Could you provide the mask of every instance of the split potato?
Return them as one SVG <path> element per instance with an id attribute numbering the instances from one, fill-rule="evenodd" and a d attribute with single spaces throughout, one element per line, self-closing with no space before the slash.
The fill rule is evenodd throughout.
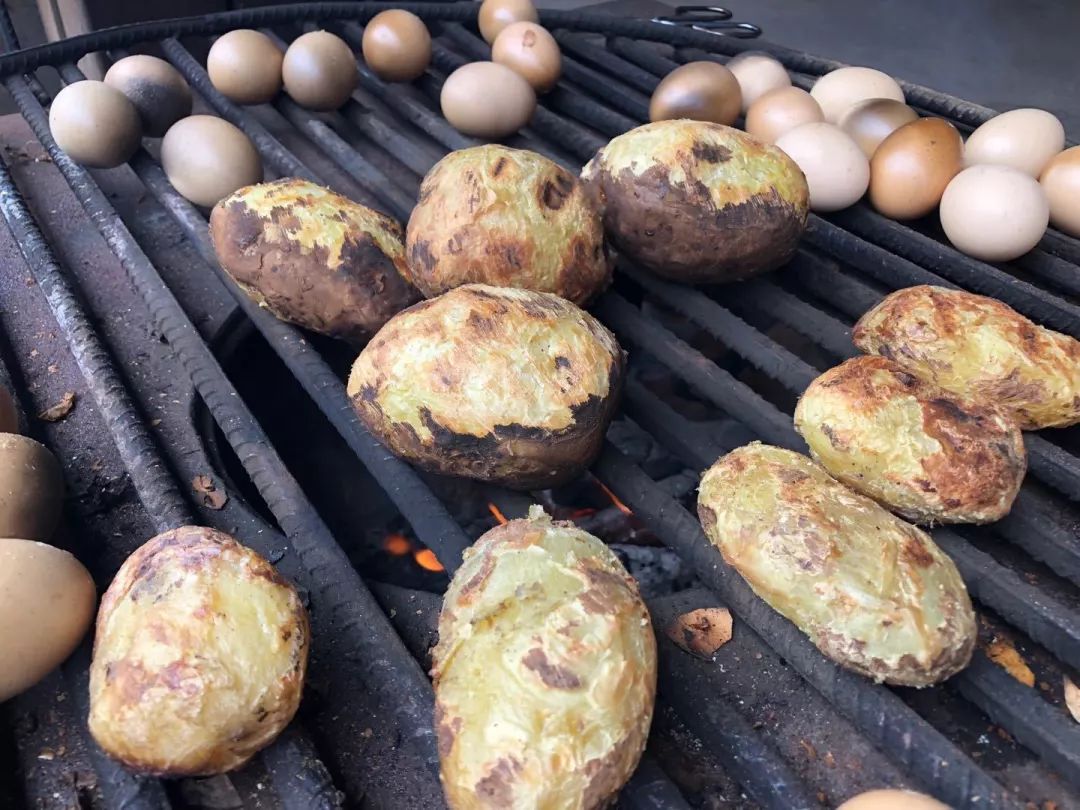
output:
<path id="1" fill-rule="evenodd" d="M 614 246 L 632 260 L 666 278 L 693 283 L 738 281 L 776 268 L 789 261 L 805 228 L 809 207 L 809 193 L 806 179 L 794 161 L 776 147 L 761 142 L 736 129 L 714 123 L 685 120 L 667 120 L 644 125 L 614 138 L 596 154 L 582 172 L 582 178 L 603 207 L 605 229 Z"/>
<path id="2" fill-rule="evenodd" d="M 1026 430 L 1080 424 L 1080 340 L 1038 326 L 998 300 L 966 292 L 925 285 L 895 291 L 866 313 L 855 326 L 852 339 L 861 351 L 888 357 L 911 373 L 969 401 L 997 408 Z"/>
<path id="3" fill-rule="evenodd" d="M 210 217 L 210 231 L 218 261 L 227 273 L 250 298 L 282 320 L 357 344 L 364 342 L 395 313 L 421 298 L 405 279 L 404 241 L 401 226 L 390 218 L 312 182 L 297 178 L 286 179 L 244 187 L 219 201 Z"/>
<path id="4" fill-rule="evenodd" d="M 238 768 L 277 737 L 294 716 L 300 701 L 306 670 L 310 635 L 307 615 L 296 591 L 267 561 L 226 534 L 207 528 L 188 526 L 157 535 L 129 557 L 106 592 L 99 611 L 90 680 L 89 730 L 105 752 L 135 771 L 164 776 L 198 776 L 218 774 Z"/>
<path id="5" fill-rule="evenodd" d="M 601 215 L 577 178 L 554 162 L 534 152 L 492 144 L 451 152 L 431 169 L 421 184 L 419 200 L 406 227 L 407 278 L 429 299 L 464 284 L 479 283 L 553 293 L 583 306 L 610 284 L 613 264 L 606 250 Z"/>
<path id="6" fill-rule="evenodd" d="M 47 542 L 52 538 L 61 520 L 65 488 L 60 464 L 52 453 L 43 445 L 23 435 L 0 433 L 0 536 Z"/>
<path id="7" fill-rule="evenodd" d="M 467 553 L 447 592 L 439 622 L 439 642 L 433 652 L 437 734 L 443 784 L 449 806 L 455 810 L 501 807 L 588 810 L 607 806 L 636 768 L 649 733 L 656 687 L 656 644 L 648 612 L 635 582 L 604 543 L 567 522 L 554 522 L 535 505 L 526 520 L 515 520 L 485 533 Z"/>
<path id="8" fill-rule="evenodd" d="M 706 535 L 758 596 L 802 630 L 825 655 L 845 667 L 880 682 L 921 688 L 944 680 L 964 668 L 970 659 L 977 636 L 975 617 L 965 585 L 954 564 L 923 531 L 899 519 L 872 500 L 846 488 L 804 455 L 755 442 L 723 456 L 702 476 L 697 510 Z"/>
<path id="9" fill-rule="evenodd" d="M 1010 510 L 1026 471 L 1026 454 L 1020 429 L 1009 419 L 992 408 L 967 404 L 932 383 L 922 381 L 888 358 L 873 356 L 855 357 L 817 377 L 802 395 L 794 414 L 795 427 L 807 442 L 814 458 L 836 479 L 917 523 L 988 523 L 1004 517 Z"/>
<path id="10" fill-rule="evenodd" d="M 580 474 L 598 454 L 618 400 L 624 369 L 624 354 L 612 334 L 593 317 L 566 300 L 551 294 L 482 285 L 466 285 L 414 306 L 394 317 L 360 353 L 348 380 L 348 393 L 362 422 L 390 451 L 428 471 L 477 479 L 520 489 L 542 489 L 565 483 Z"/>

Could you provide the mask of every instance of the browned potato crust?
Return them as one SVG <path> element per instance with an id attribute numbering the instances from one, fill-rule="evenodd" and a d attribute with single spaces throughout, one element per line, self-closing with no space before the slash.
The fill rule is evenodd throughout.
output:
<path id="1" fill-rule="evenodd" d="M 211 211 L 210 230 L 218 260 L 229 275 L 255 301 L 285 321 L 357 344 L 364 342 L 394 314 L 420 298 L 404 277 L 405 267 L 402 227 L 390 218 L 309 181 L 297 178 L 286 178 L 274 182 L 245 187 L 221 200 Z"/>
<path id="2" fill-rule="evenodd" d="M 967 404 L 932 383 L 924 382 L 884 357 L 864 356 L 852 359 L 822 374 L 806 389 L 795 411 L 795 427 L 807 442 L 814 458 L 841 482 L 869 496 L 914 522 L 985 523 L 1002 518 L 1010 509 L 1026 472 L 1026 455 L 1020 428 L 994 409 Z"/>
<path id="3" fill-rule="evenodd" d="M 419 201 L 408 223 L 406 248 L 408 260 L 407 278 L 428 298 L 470 282 L 553 293 L 583 306 L 611 283 L 612 263 L 606 251 L 600 214 L 576 177 L 552 161 L 533 152 L 494 144 L 451 152 L 431 169 L 421 185 Z"/>
<path id="4" fill-rule="evenodd" d="M 623 352 L 610 332 L 586 312 L 553 294 L 468 284 L 413 307 L 392 318 L 356 359 L 347 390 L 361 420 L 392 452 L 425 469 L 526 489 L 551 487 L 574 478 L 597 456 L 618 400 L 624 368 Z"/>
<path id="5" fill-rule="evenodd" d="M 966 292 L 925 285 L 897 290 L 864 315 L 856 325 L 852 336 L 856 346 L 865 352 L 890 358 L 915 375 L 933 382 L 967 402 L 979 403 L 1002 410 L 1024 430 L 1067 426 L 1080 423 L 1080 343 L 1071 337 L 1039 327 L 1000 301 Z"/>

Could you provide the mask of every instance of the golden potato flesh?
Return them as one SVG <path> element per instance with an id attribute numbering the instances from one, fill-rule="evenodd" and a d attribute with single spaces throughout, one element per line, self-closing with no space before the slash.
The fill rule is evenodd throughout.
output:
<path id="1" fill-rule="evenodd" d="M 63 507 L 64 485 L 61 468 L 54 455 L 43 445 L 22 435 L 12 434 L 0 434 L 0 536 L 47 542 L 52 538 L 60 521 Z"/>
<path id="2" fill-rule="evenodd" d="M 90 681 L 90 732 L 106 753 L 136 771 L 167 776 L 218 774 L 237 768 L 275 739 L 293 717 L 300 702 L 308 656 L 309 628 L 306 613 L 294 588 L 281 578 L 267 561 L 222 532 L 191 525 L 156 536 L 129 557 L 106 592 L 99 611 Z"/>
<path id="3" fill-rule="evenodd" d="M 658 274 L 675 280 L 696 283 L 735 281 L 771 270 L 785 263 L 794 253 L 808 217 L 809 192 L 804 174 L 784 152 L 730 127 L 702 121 L 666 120 L 638 127 L 613 139 L 595 155 L 582 172 L 582 179 L 604 207 L 604 226 L 612 244 L 629 258 Z"/>
<path id="4" fill-rule="evenodd" d="M 284 320 L 324 334 L 358 343 L 365 341 L 394 314 L 421 297 L 404 278 L 405 264 L 402 228 L 395 220 L 316 184 L 299 178 L 288 178 L 242 188 L 217 203 L 210 217 L 210 230 L 217 257 L 223 268 L 252 299 Z"/>
<path id="5" fill-rule="evenodd" d="M 699 492 L 698 513 L 706 534 L 759 597 L 801 629 L 825 655 L 844 666 L 880 682 L 919 687 L 942 681 L 967 666 L 976 640 L 975 618 L 967 591 L 954 564 L 925 533 L 830 477 L 821 467 L 801 454 L 755 442 L 723 456 L 704 474 Z"/>
<path id="6" fill-rule="evenodd" d="M 425 469 L 526 489 L 552 487 L 576 477 L 597 456 L 618 399 L 624 368 L 624 355 L 612 334 L 587 313 L 556 295 L 481 285 L 467 285 L 416 305 L 394 317 L 363 350 L 352 368 L 347 391 L 362 421 L 392 452 Z"/>
<path id="7" fill-rule="evenodd" d="M 600 214 L 576 177 L 552 161 L 533 152 L 494 144 L 451 152 L 431 169 L 421 185 L 419 201 L 408 222 L 406 246 L 409 280 L 429 298 L 470 282 L 553 293 L 582 306 L 611 283 L 612 264 L 606 251 Z"/>
<path id="8" fill-rule="evenodd" d="M 568 523 L 554 523 L 536 506 L 526 520 L 516 520 L 487 532 L 470 550 L 447 591 L 439 624 L 439 643 L 433 652 L 437 731 L 443 784 L 449 806 L 455 810 L 490 808 L 543 808 L 547 810 L 585 810 L 606 806 L 634 771 L 648 736 L 656 687 L 656 645 L 648 613 L 635 584 L 615 555 L 599 540 Z"/>
<path id="9" fill-rule="evenodd" d="M 965 401 L 998 408 L 1025 430 L 1080 424 L 1080 342 L 1068 336 L 1039 327 L 1000 301 L 966 292 L 924 285 L 898 290 L 867 312 L 854 327 L 853 340 L 862 351 L 892 359 L 910 373 L 932 382 Z"/>
<path id="10" fill-rule="evenodd" d="M 932 383 L 922 381 L 884 357 L 864 356 L 849 360 L 816 378 L 804 393 L 795 411 L 795 427 L 807 442 L 814 458 L 834 477 L 914 522 L 988 523 L 1007 515 L 1026 472 L 1026 454 L 1020 429 L 996 409 L 967 404 Z"/>

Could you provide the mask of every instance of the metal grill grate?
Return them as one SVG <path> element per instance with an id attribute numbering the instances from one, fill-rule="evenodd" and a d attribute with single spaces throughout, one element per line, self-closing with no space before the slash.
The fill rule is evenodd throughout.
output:
<path id="1" fill-rule="evenodd" d="M 258 116 L 219 95 L 181 38 L 261 25 L 285 41 L 317 21 L 359 48 L 362 22 L 381 8 L 372 3 L 312 3 L 129 26 L 0 56 L 0 77 L 31 129 L 116 257 L 287 538 L 290 550 L 281 567 L 309 594 L 313 624 L 312 676 L 334 703 L 317 710 L 318 735 L 295 726 L 261 757 L 281 807 L 334 808 L 365 796 L 375 806 L 440 806 L 431 687 L 405 642 L 338 543 L 282 459 L 170 287 L 91 174 L 68 159 L 50 137 L 45 108 L 50 98 L 33 73 L 54 66 L 66 83 L 84 78 L 73 63 L 86 52 L 101 50 L 118 59 L 133 44 L 155 41 L 210 108 L 248 133 L 270 171 L 334 185 L 345 176 L 359 188 L 358 199 L 406 220 L 421 176 L 444 152 L 477 143 L 452 129 L 438 114 L 437 93 L 447 72 L 488 52 L 473 30 L 475 4 L 401 4 L 435 25 L 434 67 L 413 89 L 386 85 L 360 64 L 360 88 L 343 111 L 314 117 L 283 97 Z M 999 298 L 1039 322 L 1079 338 L 1080 242 L 1054 232 L 1016 266 L 994 267 L 961 255 L 933 236 L 887 220 L 862 205 L 827 218 L 813 216 L 802 247 L 790 266 L 771 276 L 707 292 L 669 284 L 627 265 L 593 311 L 616 333 L 637 368 L 644 357 L 659 363 L 700 398 L 771 444 L 806 449 L 772 390 L 793 398 L 830 362 L 851 356 L 850 324 L 891 289 L 914 284 L 957 286 Z M 660 538 L 690 563 L 713 598 L 732 608 L 756 653 L 781 659 L 818 693 L 825 710 L 850 724 L 915 784 L 958 807 L 1006 807 L 1023 802 L 1007 779 L 976 762 L 945 719 L 917 710 L 919 700 L 840 670 L 726 568 L 688 509 L 609 442 L 592 472 Z M 935 540 L 953 557 L 989 625 L 1020 632 L 1057 675 L 1080 669 L 1080 509 L 1080 432 L 1027 436 L 1031 474 L 1009 518 L 991 527 L 934 531 Z M 642 121 L 654 84 L 680 61 L 706 56 L 722 60 L 748 46 L 708 34 L 595 15 L 546 11 L 541 17 L 564 49 L 565 79 L 511 144 L 534 149 L 576 169 L 612 136 Z M 190 272 L 216 274 L 243 312 L 427 545 L 451 571 L 472 539 L 411 467 L 389 455 L 359 424 L 338 376 L 301 333 L 262 310 L 232 285 L 215 261 L 203 214 L 174 191 L 151 153 L 143 149 L 129 166 L 206 263 Z M 9 169 L 0 163 L 0 209 L 78 364 L 146 510 L 160 530 L 193 520 L 192 509 L 147 428 L 106 343 L 83 308 L 76 286 L 22 198 Z M 666 659 L 660 693 L 761 807 L 819 807 L 812 783 L 830 782 L 821 765 L 798 767 L 725 699 L 693 694 L 687 665 Z M 977 708 L 1042 760 L 1038 775 L 1080 787 L 1080 729 L 1059 704 L 1017 682 L 979 651 L 970 667 L 941 690 L 957 691 L 960 706 Z M 630 378 L 623 412 L 695 471 L 711 464 L 724 442 L 671 408 L 638 377 Z M 367 713 L 373 700 L 399 739 L 393 762 L 406 786 L 396 791 L 365 779 L 363 741 L 334 721 Z M 98 757 L 93 762 L 108 807 L 169 808 L 176 793 Z M 687 807 L 666 774 L 649 757 L 620 799 L 626 807 Z M 656 313 L 674 314 L 709 334 L 769 385 L 722 367 L 677 334 Z M 978 125 L 993 111 L 905 83 L 910 104 L 965 125 Z M 754 43 L 778 56 L 803 84 L 839 64 L 779 47 Z M 69 690 L 85 697 L 86 650 L 64 668 Z M 722 670 L 693 674 L 696 689 L 727 696 Z M 267 557 L 280 556 L 272 533 L 241 538 Z M 283 144 L 282 131 L 304 139 L 319 159 L 307 161 Z M 529 498 L 494 493 L 511 518 L 527 507 Z M 5 13 L 0 30 L 8 51 L 18 46 Z M 116 546 L 127 554 L 144 538 L 125 537 Z M 774 321 L 799 339 L 771 337 Z M 1037 585 L 1024 576 L 1034 566 L 1041 572 Z"/>

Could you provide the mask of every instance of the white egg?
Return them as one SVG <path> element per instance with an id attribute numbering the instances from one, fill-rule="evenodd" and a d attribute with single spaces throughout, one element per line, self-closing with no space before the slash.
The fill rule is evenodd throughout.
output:
<path id="1" fill-rule="evenodd" d="M 868 188 L 870 177 L 869 161 L 856 142 L 848 135 L 832 124 L 819 122 L 805 124 L 782 134 L 774 144 L 790 156 L 805 174 L 809 188 L 811 209 L 820 212 L 836 211 L 848 207 L 861 198 Z"/>
<path id="2" fill-rule="evenodd" d="M 1008 166 L 1037 178 L 1053 157 L 1063 150 L 1065 141 L 1064 127 L 1056 116 L 1048 112 L 1032 108 L 1012 110 L 995 116 L 976 129 L 968 139 L 965 148 L 965 164 L 969 166 L 988 164 Z"/>
<path id="3" fill-rule="evenodd" d="M 903 90 L 893 78 L 882 72 L 871 68 L 861 67 L 845 67 L 833 71 L 820 77 L 811 90 L 811 94 L 821 107 L 827 122 L 835 124 L 852 105 L 864 100 L 874 98 L 892 99 L 901 102 L 905 101 Z"/>
<path id="4" fill-rule="evenodd" d="M 940 216 L 943 229 L 952 244 L 966 254 L 987 261 L 1009 261 L 1031 250 L 1045 233 L 1049 220 L 1049 204 L 1041 185 L 1027 174 L 1008 166 L 980 165 L 964 169 L 947 186 L 940 204 Z"/>
<path id="5" fill-rule="evenodd" d="M 888 789 L 880 789 L 866 792 L 849 799 L 839 806 L 838 810 L 950 810 L 948 806 L 927 795 L 906 790 Z"/>
<path id="6" fill-rule="evenodd" d="M 726 66 L 734 75 L 740 87 L 741 93 L 741 110 L 743 114 L 747 112 L 751 104 L 765 94 L 776 89 L 791 86 L 791 80 L 787 71 L 779 61 L 770 55 L 759 52 L 745 52 L 731 59 Z"/>

